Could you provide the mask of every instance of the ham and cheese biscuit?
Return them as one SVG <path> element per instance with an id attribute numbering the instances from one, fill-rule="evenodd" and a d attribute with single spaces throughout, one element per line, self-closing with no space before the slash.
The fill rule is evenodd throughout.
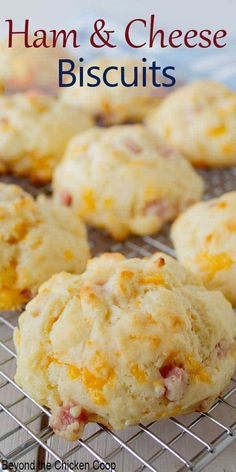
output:
<path id="1" fill-rule="evenodd" d="M 147 118 L 147 126 L 158 135 L 164 138 L 173 146 L 185 155 L 194 165 L 207 167 L 228 166 L 232 166 L 236 164 L 236 93 L 227 88 L 222 84 L 208 80 L 203 80 L 180 88 L 164 100 L 160 107 Z"/>
<path id="2" fill-rule="evenodd" d="M 17 175 L 29 177 L 32 181 L 46 182 L 51 179 L 52 171 L 64 153 L 67 143 L 74 135 L 83 131 L 91 127 L 93 123 L 90 117 L 76 107 L 68 105 L 55 98 L 30 92 L 25 94 L 19 94 L 0 97 L 0 173 L 8 172 Z"/>
<path id="3" fill-rule="evenodd" d="M 81 217 L 89 224 L 106 229 L 116 239 L 123 239 L 130 233 L 141 235 L 150 234 L 159 230 L 164 223 L 171 220 L 191 203 L 198 201 L 201 197 L 203 186 L 202 180 L 192 168 L 190 164 L 177 152 L 164 144 L 153 135 L 142 125 L 125 125 L 109 128 L 95 128 L 74 138 L 69 145 L 64 158 L 55 170 L 53 185 L 56 200 L 66 205 L 74 205 Z"/>
<path id="4" fill-rule="evenodd" d="M 89 254 L 85 227 L 75 216 L 72 210 L 60 207 L 48 199 L 42 196 L 35 200 L 20 188 L 14 185 L 9 185 L 0 183 L 0 310 L 9 309 L 17 309 L 34 295 L 41 284 L 54 274 L 60 271 L 65 270 L 75 273 L 79 273 L 84 270 Z"/>
<path id="5" fill-rule="evenodd" d="M 25 312 L 19 317 L 19 328 L 15 329 L 14 338 L 17 350 L 17 363 L 16 382 L 39 403 L 50 408 L 52 412 L 50 424 L 56 433 L 70 440 L 76 440 L 81 436 L 85 423 L 97 421 L 113 429 L 120 429 L 143 422 L 148 422 L 182 413 L 205 410 L 228 384 L 236 364 L 236 319 L 230 304 L 220 292 L 208 291 L 202 284 L 199 278 L 181 267 L 178 262 L 162 253 L 157 253 L 150 258 L 126 260 L 121 254 L 106 254 L 91 260 L 82 275 L 59 274 L 54 276 L 40 288 L 39 293 L 27 306 Z"/>
<path id="6" fill-rule="evenodd" d="M 64 89 L 61 95 L 62 100 L 68 103 L 77 104 L 79 107 L 92 114 L 98 123 L 104 126 L 114 125 L 124 123 L 133 123 L 142 122 L 146 115 L 156 106 L 160 103 L 169 88 L 157 87 L 151 86 L 151 72 L 148 70 L 147 86 L 132 86 L 137 81 L 141 81 L 142 66 L 146 66 L 139 61 L 131 58 L 121 59 L 114 57 L 113 59 L 109 58 L 104 58 L 94 59 L 93 62 L 84 67 L 84 74 L 91 67 L 95 66 L 100 69 L 100 72 L 95 71 L 95 73 L 101 76 L 107 68 L 111 67 L 107 78 L 111 84 L 117 84 L 117 86 L 108 86 L 102 81 L 98 87 L 89 87 L 85 85 L 82 87 L 76 84 L 72 87 Z M 120 84 L 121 71 L 119 72 L 121 67 L 125 68 L 124 76 L 125 82 L 131 86 L 125 86 Z M 135 71 L 137 67 L 137 74 Z"/>
<path id="7" fill-rule="evenodd" d="M 195 273 L 199 274 L 208 288 L 221 290 L 228 299 L 236 306 L 236 203 L 236 191 L 225 194 L 218 198 L 196 204 L 185 212 L 177 219 L 172 228 L 172 237 L 176 250 L 178 259 L 182 264 Z"/>

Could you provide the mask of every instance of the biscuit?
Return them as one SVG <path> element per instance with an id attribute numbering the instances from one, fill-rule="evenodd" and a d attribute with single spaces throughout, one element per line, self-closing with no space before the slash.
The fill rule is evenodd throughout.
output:
<path id="1" fill-rule="evenodd" d="M 146 87 L 141 86 L 125 87 L 120 84 L 116 87 L 110 87 L 101 82 L 99 87 L 89 87 L 85 85 L 82 87 L 75 85 L 69 88 L 65 88 L 61 94 L 62 100 L 68 103 L 77 104 L 86 111 L 92 114 L 98 123 L 106 126 L 127 123 L 134 123 L 141 122 L 150 110 L 159 104 L 163 97 L 167 92 L 163 87 L 157 88 L 150 84 L 150 78 L 148 78 Z M 125 82 L 132 85 L 135 76 L 133 67 L 138 66 L 138 74 L 141 74 L 143 64 L 138 60 L 130 58 L 123 59 L 115 58 L 112 60 L 109 58 L 98 59 L 87 65 L 87 69 L 95 65 L 100 68 L 100 76 L 107 67 L 114 65 L 119 69 L 122 65 L 125 69 Z M 119 83 L 119 74 L 117 70 L 109 70 L 109 81 L 112 83 Z"/>
<path id="2" fill-rule="evenodd" d="M 41 284 L 54 274 L 63 270 L 78 274 L 84 270 L 89 254 L 85 226 L 76 218 L 71 209 L 59 207 L 50 200 L 41 195 L 36 201 L 20 188 L 14 185 L 8 185 L 0 183 L 0 310 L 9 309 L 17 309 L 34 295 Z"/>
<path id="3" fill-rule="evenodd" d="M 160 136 L 164 138 L 173 146 L 185 155 L 194 165 L 203 167 L 232 166 L 236 164 L 236 93 L 230 90 L 222 84 L 208 80 L 203 80 L 180 88 L 164 100 L 160 107 L 148 117 L 146 123 L 149 128 Z"/>
<path id="4" fill-rule="evenodd" d="M 236 319 L 230 304 L 220 292 L 208 291 L 197 276 L 182 268 L 178 262 L 161 252 L 144 259 L 125 259 L 121 254 L 106 254 L 91 260 L 82 275 L 59 274 L 54 276 L 40 288 L 39 293 L 27 306 L 25 312 L 19 317 L 19 326 L 13 334 L 17 350 L 17 363 L 16 382 L 39 403 L 50 408 L 52 412 L 50 424 L 56 433 L 70 440 L 76 440 L 81 436 L 85 423 L 97 421 L 111 429 L 120 429 L 143 422 L 148 422 L 182 413 L 205 410 L 228 384 L 236 364 Z"/>
<path id="5" fill-rule="evenodd" d="M 76 107 L 70 106 L 53 97 L 32 93 L 26 93 L 0 97 L 0 173 L 7 172 L 28 177 L 33 181 L 46 182 L 51 179 L 52 171 L 56 164 L 62 156 L 69 140 L 76 134 L 89 128 L 93 123 L 91 118 Z"/>
<path id="6" fill-rule="evenodd" d="M 36 47 L 26 48 L 23 39 L 14 37 L 13 45 L 10 49 L 7 44 L 7 39 L 0 42 L 0 59 L 1 63 L 0 80 L 3 89 L 8 93 L 24 92 L 30 89 L 36 89 L 48 93 L 57 94 L 59 90 L 58 79 L 58 65 L 59 59 L 70 58 L 70 54 L 61 46 L 47 48 L 43 47 L 34 48 Z M 29 37 L 29 43 L 32 44 L 33 38 Z"/>
<path id="7" fill-rule="evenodd" d="M 73 139 L 69 145 L 64 158 L 55 171 L 53 181 L 54 194 L 57 201 L 66 205 L 73 204 L 82 218 L 89 224 L 106 229 L 116 239 L 123 239 L 130 233 L 141 235 L 150 234 L 159 230 L 164 223 L 171 220 L 190 204 L 199 200 L 201 196 L 203 187 L 202 181 L 186 160 L 181 157 L 179 153 L 164 144 L 153 135 L 142 125 L 125 125 L 105 129 L 95 128 Z"/>
<path id="8" fill-rule="evenodd" d="M 172 228 L 172 237 L 176 250 L 179 261 L 191 271 L 200 275 L 205 285 L 210 289 L 217 289 L 222 291 L 232 304 L 236 306 L 236 293 L 235 289 L 236 285 L 236 191 L 225 194 L 218 198 L 196 204 L 184 213 L 177 219 Z"/>

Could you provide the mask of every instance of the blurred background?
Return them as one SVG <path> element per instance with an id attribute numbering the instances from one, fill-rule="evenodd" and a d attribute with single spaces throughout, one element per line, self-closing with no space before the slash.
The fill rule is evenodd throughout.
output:
<path id="1" fill-rule="evenodd" d="M 168 25 L 175 27 L 185 27 L 189 29 L 193 27 L 222 27 L 232 32 L 236 32 L 236 24 L 235 20 L 236 8 L 236 0 L 199 0 L 195 2 L 187 0 L 170 0 L 167 2 L 163 0 L 131 0 L 127 1 L 95 0 L 41 0 L 37 2 L 30 0 L 9 0 L 6 2 L 1 1 L 1 19 L 8 17 L 13 17 L 18 25 L 27 17 L 31 19 L 34 26 L 49 27 L 60 27 L 72 24 L 79 26 L 81 16 L 89 12 L 91 16 L 104 15 L 113 19 L 121 22 L 136 16 L 146 16 L 151 13 L 155 13 L 159 15 L 160 21 L 163 26 Z"/>

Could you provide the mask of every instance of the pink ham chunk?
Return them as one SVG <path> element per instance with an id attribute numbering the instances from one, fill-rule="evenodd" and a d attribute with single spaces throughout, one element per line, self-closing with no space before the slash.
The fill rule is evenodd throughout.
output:
<path id="1" fill-rule="evenodd" d="M 187 373 L 184 368 L 175 366 L 168 365 L 161 368 L 160 371 L 161 375 L 164 379 L 164 384 L 166 392 L 165 393 L 166 398 L 170 401 L 176 401 L 180 400 L 183 396 L 185 391 L 188 384 L 189 377 Z"/>
<path id="2" fill-rule="evenodd" d="M 176 156 L 176 150 L 173 149 L 173 148 L 166 146 L 162 146 L 159 150 L 162 156 L 168 159 L 169 158 L 177 157 Z"/>
<path id="3" fill-rule="evenodd" d="M 173 207 L 169 201 L 169 200 L 164 198 L 162 199 L 155 199 L 148 202 L 146 206 L 144 211 L 145 215 L 154 215 L 159 216 L 161 220 L 166 221 L 173 217 L 174 211 L 173 212 Z"/>
<path id="4" fill-rule="evenodd" d="M 60 194 L 60 201 L 62 205 L 67 206 L 68 206 L 68 207 L 72 205 L 72 197 L 70 193 L 66 191 L 62 191 Z"/>
<path id="5" fill-rule="evenodd" d="M 79 407 L 63 406 L 58 408 L 55 414 L 51 416 L 50 425 L 53 430 L 59 432 L 57 433 L 62 433 L 66 431 L 68 427 L 72 425 L 77 424 L 79 429 L 83 431 L 85 425 L 88 421 L 89 416 L 87 412 Z M 77 416 L 76 410 L 78 410 L 78 414 Z"/>
<path id="6" fill-rule="evenodd" d="M 227 353 L 228 347 L 224 342 L 220 342 L 216 344 L 215 348 L 217 355 L 219 358 L 223 358 Z"/>
<path id="7" fill-rule="evenodd" d="M 29 289 L 24 289 L 22 290 L 21 290 L 20 294 L 22 295 L 24 299 L 29 300 L 33 297 L 32 291 Z"/>
<path id="8" fill-rule="evenodd" d="M 125 144 L 129 149 L 132 153 L 137 154 L 141 153 L 142 151 L 142 147 L 133 140 L 130 138 L 126 138 L 125 140 Z"/>

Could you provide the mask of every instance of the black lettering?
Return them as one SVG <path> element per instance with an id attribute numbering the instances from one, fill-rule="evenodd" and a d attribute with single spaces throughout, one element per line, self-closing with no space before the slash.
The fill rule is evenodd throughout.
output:
<path id="1" fill-rule="evenodd" d="M 59 59 L 59 87 L 69 87 L 73 86 L 76 82 L 76 76 L 73 72 L 75 67 L 75 65 L 74 61 L 67 59 Z M 65 70 L 64 69 L 64 65 L 69 65 L 70 67 L 69 69 Z M 72 80 L 68 81 L 69 77 Z"/>

